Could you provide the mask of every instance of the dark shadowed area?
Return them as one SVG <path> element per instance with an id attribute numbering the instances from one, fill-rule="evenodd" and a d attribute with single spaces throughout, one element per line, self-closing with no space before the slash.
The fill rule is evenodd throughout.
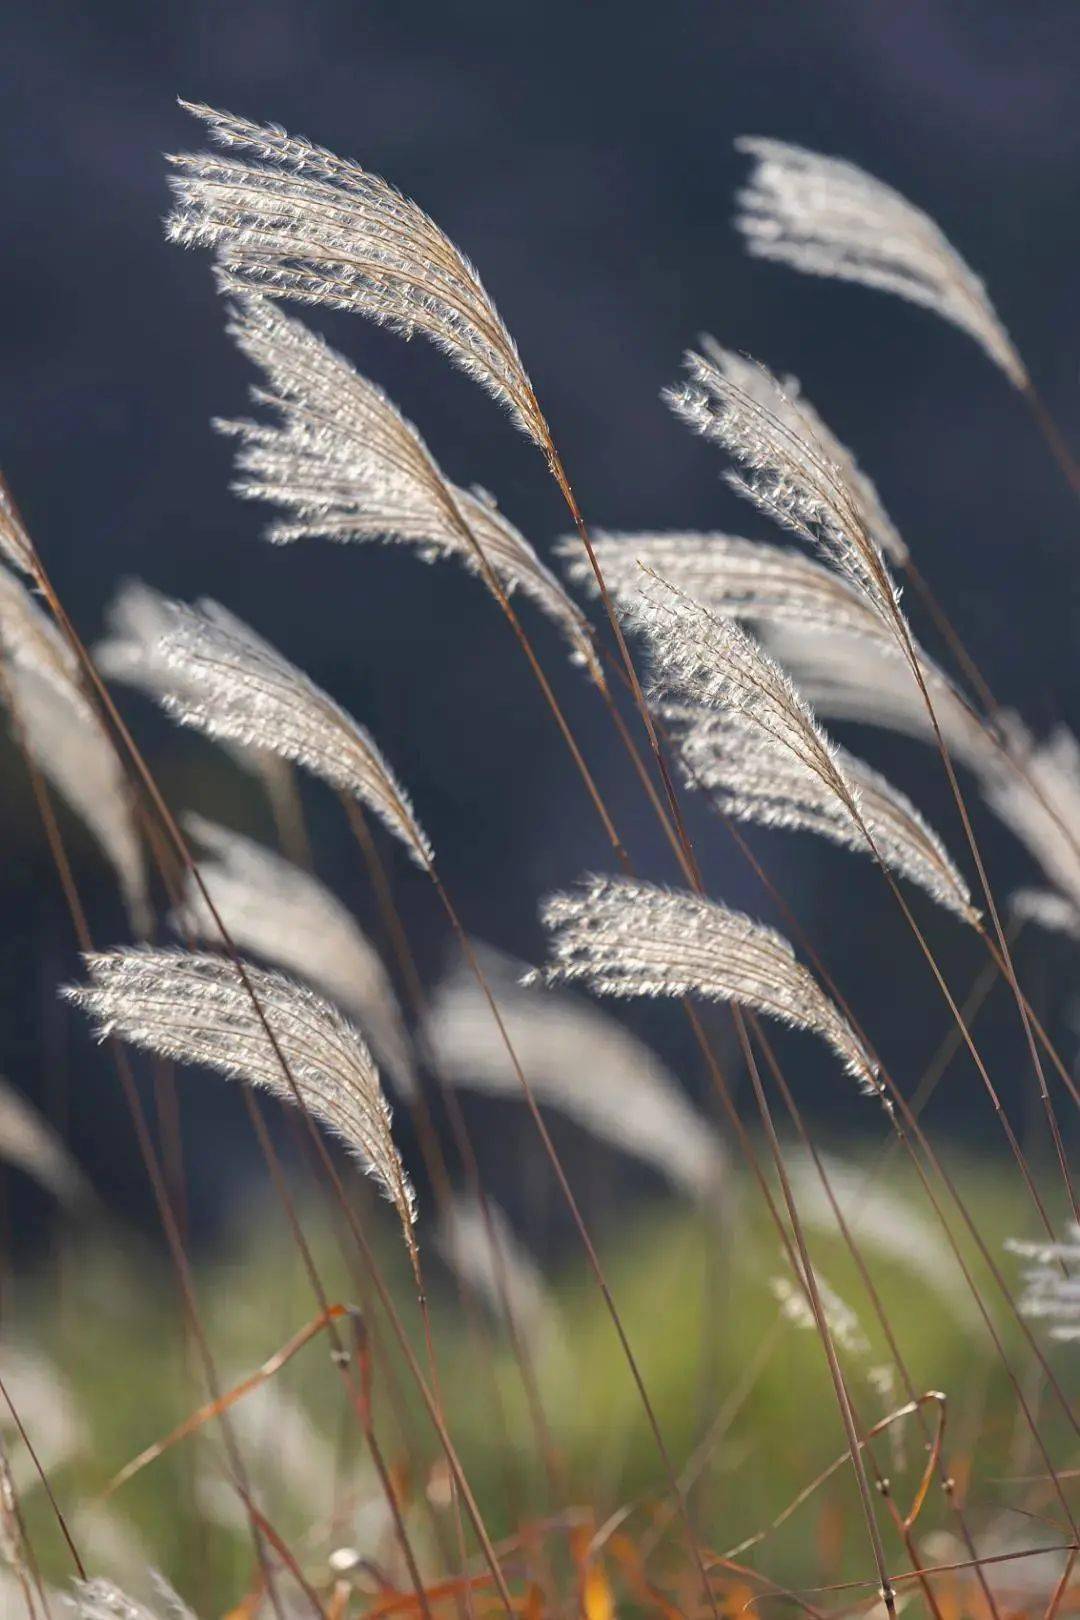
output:
<path id="1" fill-rule="evenodd" d="M 89 641 L 119 580 L 132 575 L 185 599 L 208 594 L 246 618 L 371 728 L 410 790 L 468 926 L 479 936 L 535 961 L 540 897 L 612 862 L 610 851 L 508 629 L 476 580 L 387 547 L 264 544 L 266 513 L 230 494 L 230 450 L 210 418 L 243 414 L 252 373 L 229 343 L 207 256 L 165 244 L 166 153 L 203 142 L 177 94 L 281 125 L 364 163 L 416 197 L 476 263 L 528 365 L 590 523 L 606 529 L 718 529 L 767 537 L 767 525 L 724 487 L 720 457 L 677 424 L 658 396 L 701 330 L 799 377 L 820 412 L 857 454 L 1002 704 L 1016 707 L 1040 737 L 1061 719 L 1077 727 L 1078 507 L 1017 397 L 969 339 L 898 300 L 749 260 L 731 226 L 740 133 L 770 134 L 853 159 L 927 208 L 985 280 L 1066 439 L 1080 444 L 1077 305 L 1080 19 L 1075 4 L 960 4 L 953 0 L 732 4 L 392 4 L 334 0 L 72 5 L 10 7 L 3 26 L 2 464 L 63 599 Z M 4 744 L 0 1071 L 72 1127 L 72 1140 L 113 1205 L 142 1213 L 148 1197 L 113 1073 L 54 988 L 79 972 L 68 919 L 17 755 Z M 950 1025 L 909 933 L 871 866 L 802 837 L 756 833 L 749 840 L 809 930 L 894 1071 L 912 1089 Z M 407 345 L 357 317 L 309 318 L 401 405 L 458 483 L 485 485 L 544 556 L 569 524 L 540 457 L 485 395 L 421 341 Z M 175 809 L 197 808 L 270 840 L 273 828 L 258 789 L 219 752 L 126 694 L 122 703 Z M 604 714 L 543 622 L 525 609 L 531 630 L 641 870 L 666 881 L 676 875 Z M 233 1090 L 193 1075 L 181 1089 L 196 1214 L 211 1221 L 257 1159 Z M 848 730 L 847 738 L 910 794 L 971 873 L 940 764 L 921 746 Z M 368 926 L 376 912 L 338 803 L 308 783 L 303 798 L 318 869 Z M 716 820 L 693 804 L 690 824 L 710 892 L 771 921 L 777 913 Z M 798 1094 L 830 1128 L 858 1130 L 864 1103 L 808 1040 L 783 1041 Z M 1042 939 L 1018 950 L 1033 995 L 1071 1060 L 1073 957 L 1065 942 Z M 1005 1091 L 1038 1107 L 1014 1006 L 999 989 L 978 1026 Z M 451 945 L 426 880 L 385 843 L 396 892 L 432 979 Z M 72 854 L 99 944 L 126 938 L 110 874 L 73 822 Z M 939 1115 L 958 1136 L 990 1140 L 995 1126 L 970 1065 L 958 1061 L 942 1086 Z M 514 1203 L 513 1152 L 528 1130 L 511 1109 L 475 1107 L 498 1195 Z M 984 965 L 978 945 L 916 899 L 952 983 L 962 992 Z M 699 1098 L 707 1092 L 701 1061 L 675 1011 L 650 1011 L 648 1031 Z M 1000 896 L 1035 877 L 1026 855 L 981 811 L 976 822 Z M 565 1130 L 568 1163 L 586 1188 L 633 1171 L 591 1164 L 595 1149 Z M 28 1198 L 16 1211 L 26 1232 L 46 1206 Z M 910 613 L 931 647 L 935 636 L 913 600 Z M 726 1046 L 726 1017 L 708 1016 Z"/>

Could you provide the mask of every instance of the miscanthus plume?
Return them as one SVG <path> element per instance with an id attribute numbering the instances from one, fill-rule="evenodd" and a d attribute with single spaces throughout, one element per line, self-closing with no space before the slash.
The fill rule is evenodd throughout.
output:
<path id="1" fill-rule="evenodd" d="M 166 226 L 171 241 L 214 249 L 224 289 L 235 293 L 258 293 L 356 312 L 409 338 L 419 331 L 507 408 L 518 427 L 544 449 L 551 437 L 514 343 L 472 264 L 420 207 L 379 176 L 275 125 L 261 125 L 203 105 L 180 103 L 204 123 L 211 140 L 230 154 L 190 153 L 172 157 L 175 206 Z"/>
<path id="2" fill-rule="evenodd" d="M 404 791 L 369 733 L 318 686 L 241 621 L 215 602 L 203 601 L 193 607 L 174 601 L 167 603 L 167 624 L 157 642 L 154 657 L 173 678 L 158 683 L 161 703 L 175 719 L 214 738 L 261 749 L 294 762 L 371 809 L 406 846 L 419 865 L 427 865 L 431 850 Z"/>
<path id="3" fill-rule="evenodd" d="M 63 636 L 24 582 L 0 563 L 0 700 L 9 709 L 15 738 L 92 835 L 113 866 L 134 931 L 144 933 L 149 925 L 147 882 L 141 842 L 135 822 L 131 794 L 119 756 L 85 692 L 77 659 Z"/>
<path id="4" fill-rule="evenodd" d="M 740 1005 L 817 1035 L 831 1047 L 846 1069 L 868 1093 L 880 1093 L 877 1065 L 850 1024 L 805 967 L 799 963 L 789 942 L 777 931 L 721 904 L 681 891 L 672 891 L 628 879 L 593 877 L 574 892 L 556 895 L 545 903 L 541 917 L 550 935 L 551 959 L 541 976 L 551 984 L 581 982 L 600 995 L 652 998 L 692 996 Z"/>
<path id="5" fill-rule="evenodd" d="M 967 887 L 943 845 L 909 801 L 881 776 L 830 741 L 787 673 L 734 620 L 715 615 L 656 575 L 649 575 L 627 611 L 627 622 L 647 638 L 659 693 L 667 703 L 689 780 L 709 790 L 727 813 L 763 824 L 817 832 L 848 848 L 869 853 L 896 872 L 919 884 L 938 902 L 970 922 L 976 920 Z"/>
<path id="6" fill-rule="evenodd" d="M 690 1103 L 676 1078 L 654 1053 L 623 1026 L 582 999 L 522 985 L 525 967 L 489 946 L 477 946 L 478 958 L 519 1061 L 538 1100 L 620 1151 L 647 1163 L 680 1191 L 698 1199 L 714 1198 L 723 1187 L 724 1149 L 709 1122 Z M 434 995 L 426 1032 L 444 1080 L 462 1088 L 520 1100 L 521 1086 L 481 989 L 472 973 L 457 965 L 442 981 Z"/>
<path id="7" fill-rule="evenodd" d="M 193 1613 L 161 1578 L 155 1576 L 154 1581 L 157 1593 L 157 1605 L 152 1609 L 129 1597 L 110 1581 L 102 1579 L 78 1581 L 74 1585 L 74 1620 L 197 1620 Z"/>
<path id="8" fill-rule="evenodd" d="M 198 873 L 233 943 L 312 984 L 361 1024 L 383 1067 L 404 1097 L 415 1096 L 418 1084 L 412 1048 L 391 981 L 376 950 L 345 906 L 317 878 L 257 842 L 201 816 L 188 815 L 183 825 L 201 851 Z M 181 931 L 216 944 L 221 932 L 192 874 L 188 874 L 182 901 L 173 919 Z"/>
<path id="9" fill-rule="evenodd" d="M 227 958 L 175 949 L 133 948 L 90 954 L 85 958 L 89 983 L 65 989 L 66 996 L 92 1018 L 102 1039 L 113 1034 L 134 1045 L 180 1062 L 198 1064 L 268 1091 L 287 1103 L 301 1102 L 311 1114 L 339 1137 L 397 1210 L 410 1253 L 415 1253 L 415 1196 L 394 1144 L 390 1112 L 374 1061 L 362 1036 L 329 1001 L 281 974 L 245 964 L 246 984 L 236 964 Z"/>
<path id="10" fill-rule="evenodd" d="M 229 330 L 243 352 L 265 375 L 267 386 L 253 391 L 256 402 L 270 409 L 277 421 L 218 421 L 217 427 L 238 440 L 236 493 L 281 507 L 286 516 L 269 526 L 267 537 L 280 543 L 318 536 L 343 541 L 382 541 L 408 544 L 426 558 L 450 556 L 509 596 L 517 588 L 546 613 L 566 637 L 576 660 L 597 668 L 584 616 L 530 545 L 483 491 L 462 489 L 445 476 L 414 425 L 405 419 L 385 393 L 299 321 L 285 316 L 263 298 L 247 298 L 235 308 Z"/>
<path id="11" fill-rule="evenodd" d="M 892 188 L 846 160 L 826 156 L 774 139 L 744 136 L 736 145 L 754 160 L 750 180 L 737 197 L 740 209 L 736 223 L 753 255 L 785 263 L 801 271 L 875 287 L 925 307 L 971 336 L 1017 388 L 1027 386 L 1026 370 L 981 281 L 949 241 L 938 225 L 925 213 Z"/>

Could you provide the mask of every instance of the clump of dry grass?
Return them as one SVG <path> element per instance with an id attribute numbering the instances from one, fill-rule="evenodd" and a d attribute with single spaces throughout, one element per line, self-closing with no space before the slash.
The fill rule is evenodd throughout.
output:
<path id="1" fill-rule="evenodd" d="M 13 502 L 0 484 L 0 680 L 20 747 L 91 828 L 115 867 L 136 933 L 152 934 L 147 854 L 154 857 L 176 928 L 204 950 L 147 945 L 95 950 L 46 794 L 39 799 L 86 963 L 87 982 L 65 992 L 109 1043 L 156 1193 L 209 1399 L 113 1479 L 123 1482 L 215 1422 L 221 1425 L 231 1515 L 252 1537 L 252 1581 L 234 1616 L 346 1620 L 494 1607 L 535 1620 L 577 1606 L 588 1620 L 610 1620 L 618 1603 L 665 1615 L 740 1612 L 769 1593 L 806 1601 L 735 1556 L 759 1547 L 842 1469 L 851 1469 L 875 1572 L 861 1612 L 919 1597 L 934 1620 L 951 1613 L 1002 1620 L 986 1551 L 946 1460 L 945 1395 L 915 1377 L 866 1255 L 924 1250 L 912 1273 L 939 1311 L 961 1277 L 965 1332 L 985 1329 L 1014 1400 L 1013 1415 L 1061 1534 L 1045 1620 L 1062 1608 L 1080 1544 L 1040 1399 L 1080 1430 L 1038 1332 L 1077 1337 L 1076 1233 L 1062 1241 L 956 997 L 893 878 L 903 877 L 980 934 L 1020 1009 L 1066 1191 L 1073 1187 L 1024 996 L 951 762 L 955 752 L 1052 885 L 1017 902 L 1024 914 L 1080 935 L 1079 754 L 1070 732 L 1037 747 L 1019 720 L 975 700 L 915 638 L 892 569 L 914 571 L 910 552 L 868 475 L 791 380 L 705 338 L 666 400 L 681 420 L 735 463 L 727 481 L 815 555 L 715 532 L 590 537 L 518 350 L 473 266 L 427 214 L 374 173 L 282 130 L 188 103 L 224 152 L 174 158 L 172 240 L 212 248 L 234 339 L 266 379 L 254 398 L 270 419 L 218 422 L 237 442 L 238 493 L 278 508 L 269 538 L 390 541 L 458 561 L 482 578 L 517 632 L 623 871 L 545 901 L 549 963 L 534 973 L 469 937 L 406 792 L 370 733 L 294 664 L 216 602 L 188 606 L 129 585 L 114 604 L 110 634 L 91 661 L 54 595 Z M 706 1435 L 688 1460 L 675 1455 L 541 1108 L 558 1110 L 704 1204 L 735 1178 L 735 1147 L 745 1156 L 786 1268 L 772 1283 L 783 1316 L 819 1339 L 846 1449 L 762 1529 L 724 1555 L 707 1553 L 694 1487 L 731 1418 L 706 1376 Z M 928 960 L 1013 1148 L 1047 1237 L 1012 1245 L 1031 1265 L 1018 1301 L 908 1099 L 812 947 L 708 894 L 659 731 L 677 748 L 686 784 L 706 789 L 729 819 L 817 833 L 879 862 Z M 168 1135 L 172 1061 L 207 1068 L 292 1106 L 336 1136 L 397 1212 L 416 1287 L 424 1365 L 345 1184 L 316 1131 L 317 1155 L 364 1307 L 331 1303 L 262 1116 L 252 1114 L 319 1312 L 257 1369 L 226 1388 L 215 1370 L 174 1200 L 182 1154 Z M 467 1090 L 523 1098 L 580 1241 L 662 1466 L 655 1501 L 624 1501 L 593 1472 L 572 1482 L 552 1430 L 550 1358 L 572 1377 L 571 1337 L 536 1261 L 484 1189 L 485 1157 L 457 1102 Z M 575 518 L 577 538 L 559 545 L 570 581 L 601 596 L 654 753 L 655 779 L 627 727 L 587 614 L 485 492 L 456 486 L 381 388 L 272 299 L 357 312 L 408 337 L 420 331 L 493 396 L 545 455 Z M 1028 373 L 979 280 L 926 214 L 852 165 L 758 138 L 738 223 L 754 255 L 899 293 L 966 331 L 1033 402 Z M 200 815 L 176 821 L 99 676 L 142 688 L 179 721 L 236 750 L 245 766 L 299 765 L 342 797 L 363 852 L 392 953 L 386 963 L 329 886 L 284 856 Z M 274 1382 L 302 1348 L 324 1333 L 371 1470 L 372 1497 L 342 1508 L 337 1458 L 330 1516 L 291 1544 L 268 1519 L 228 1414 L 260 1389 L 277 1439 L 311 1433 Z M 496 1544 L 460 1454 L 417 1247 L 417 1201 L 372 1049 L 412 1108 L 449 1270 L 509 1328 L 507 1347 L 476 1321 L 470 1372 L 503 1441 L 510 1533 Z M 852 1168 L 818 1152 L 758 1014 L 821 1039 L 865 1093 L 882 1101 L 890 1141 L 909 1155 L 932 1216 L 861 1195 L 878 1161 Z M 508 599 L 516 591 L 542 610 L 592 677 L 677 862 L 684 888 L 664 888 L 642 877 Z M 937 742 L 996 931 L 992 941 L 954 857 L 908 796 L 826 734 L 817 714 L 875 723 Z M 724 1113 L 727 1135 L 688 1100 L 679 1076 L 615 1020 L 559 989 L 569 983 L 606 998 L 679 1001 Z M 429 999 L 377 842 L 358 810 L 370 811 L 427 875 L 462 958 Z M 73 1603 L 80 1620 L 192 1620 L 182 1601 L 161 1585 L 148 1606 L 87 1569 L 38 1454 L 29 1450 L 80 1578 Z M 83 1186 L 60 1146 L 13 1103 L 0 1108 L 0 1149 L 73 1203 Z M 32 1619 L 49 1605 L 5 1452 L 0 1448 L 0 1548 Z M 731 1007 L 768 1158 L 750 1133 L 696 1001 Z M 871 1442 L 887 1430 L 903 1472 L 898 1423 L 918 1423 L 927 1459 L 903 1512 Z M 153 1055 L 166 1167 L 120 1042 Z M 861 1303 L 826 1283 L 811 1248 L 830 1229 Z M 935 1485 L 954 1556 L 943 1572 L 919 1520 Z M 742 1220 L 704 1223 L 711 1261 L 741 1259 Z M 998 1294 L 993 1314 L 944 1207 L 965 1227 Z M 644 691 L 613 606 L 652 659 L 653 686 Z M 870 1427 L 851 1392 L 853 1371 L 889 1410 Z M 500 1372 L 505 1353 L 528 1421 L 516 1432 Z M 545 1481 L 542 1518 L 519 1495 L 529 1468 Z M 769 1359 L 762 1340 L 734 1409 L 749 1398 Z M 442 1138 L 446 1122 L 469 1189 L 459 1196 Z M 966 1586 L 943 1607 L 934 1579 L 963 1570 Z M 1075 1100 L 1069 1073 L 1040 1024 L 1039 1041 Z M 788 1152 L 773 1118 L 782 1105 L 801 1145 Z M 432 1432 L 413 1434 L 413 1399 Z M 289 809 L 306 846 L 300 798 Z"/>

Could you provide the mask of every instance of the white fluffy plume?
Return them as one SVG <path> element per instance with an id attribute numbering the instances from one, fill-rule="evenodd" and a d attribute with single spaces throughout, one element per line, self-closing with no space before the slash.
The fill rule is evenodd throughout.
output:
<path id="1" fill-rule="evenodd" d="M 1025 1315 L 1047 1321 L 1051 1337 L 1061 1340 L 1080 1341 L 1080 1227 L 1072 1224 L 1067 1241 L 1052 1244 L 1012 1240 L 1006 1245 L 1011 1251 L 1030 1262 L 1024 1274 L 1025 1292 L 1021 1301 L 1021 1308 Z"/>
<path id="2" fill-rule="evenodd" d="M 762 636 L 772 654 L 793 675 L 807 700 L 819 714 L 897 731 L 933 745 L 933 732 L 927 709 L 908 668 L 892 647 L 864 636 L 822 633 L 822 627 L 801 628 L 797 623 L 775 619 L 761 626 Z M 937 719 L 951 755 L 981 775 L 992 769 L 1001 756 L 987 732 L 944 675 L 920 653 L 919 660 Z"/>
<path id="3" fill-rule="evenodd" d="M 93 647 L 93 658 L 101 676 L 128 686 L 158 701 L 180 694 L 182 672 L 169 666 L 162 653 L 161 644 L 173 624 L 172 599 L 137 579 L 123 581 L 107 609 L 107 634 Z M 267 750 L 222 739 L 222 746 L 238 766 L 258 776 L 276 808 L 283 793 L 287 794 L 292 765 Z"/>
<path id="4" fill-rule="evenodd" d="M 458 488 L 444 475 L 414 426 L 404 418 L 385 394 L 299 321 L 288 318 L 261 297 L 242 300 L 228 328 L 242 350 L 265 374 L 269 387 L 253 395 L 278 415 L 279 426 L 255 422 L 218 422 L 219 428 L 239 440 L 237 493 L 282 507 L 288 516 L 269 527 L 268 539 L 283 542 L 318 536 L 344 541 L 397 541 L 416 547 L 424 557 L 453 556 L 472 572 L 482 573 L 481 554 L 507 595 L 519 588 L 551 618 L 568 640 L 577 661 L 595 663 L 584 617 L 526 540 L 485 495 Z"/>
<path id="5" fill-rule="evenodd" d="M 1028 384 L 1025 369 L 981 282 L 933 220 L 892 188 L 847 161 L 824 156 L 778 140 L 747 136 L 736 143 L 755 160 L 750 181 L 737 197 L 741 209 L 736 221 L 753 255 L 787 263 L 800 271 L 875 287 L 925 307 L 969 334 L 1018 388 Z"/>
<path id="6" fill-rule="evenodd" d="M 234 944 L 311 983 L 361 1024 L 382 1066 L 404 1097 L 416 1096 L 417 1080 L 412 1048 L 391 981 L 379 956 L 350 913 L 318 879 L 257 842 L 200 816 L 185 817 L 185 828 L 210 858 L 200 857 L 199 873 Z M 179 929 L 216 944 L 221 934 L 193 877 L 189 873 L 181 907 L 173 920 Z"/>
<path id="7" fill-rule="evenodd" d="M 978 919 L 968 888 L 941 841 L 908 798 L 880 774 L 842 748 L 833 748 L 833 763 L 848 785 L 859 812 L 859 821 L 828 785 L 767 731 L 745 724 L 739 716 L 725 716 L 683 706 L 669 713 L 689 786 L 705 788 L 725 814 L 766 826 L 814 832 L 856 852 L 872 853 L 859 822 L 865 826 L 881 859 L 895 871 L 923 888 L 934 900 L 970 924 Z"/>
<path id="8" fill-rule="evenodd" d="M 540 1267 L 514 1235 L 501 1209 L 488 1199 L 486 1216 L 478 1200 L 463 1194 L 448 1202 L 441 1214 L 437 1243 L 444 1260 L 464 1285 L 479 1297 L 495 1319 L 503 1320 L 509 1311 L 511 1329 L 536 1351 L 548 1352 L 561 1339 L 558 1314 L 544 1282 Z"/>
<path id="9" fill-rule="evenodd" d="M 642 575 L 643 585 L 636 598 L 625 598 L 627 622 L 647 638 L 659 691 L 666 702 L 690 781 L 709 789 L 726 813 L 766 825 L 817 832 L 850 849 L 870 853 L 969 922 L 976 920 L 968 889 L 941 842 L 907 798 L 879 774 L 831 742 L 788 675 L 735 620 L 714 614 L 657 575 Z"/>
<path id="10" fill-rule="evenodd" d="M 152 1609 L 132 1599 L 110 1581 L 99 1579 L 74 1582 L 74 1620 L 195 1620 L 194 1614 L 160 1577 L 155 1577 L 159 1606 Z"/>
<path id="11" fill-rule="evenodd" d="M 677 416 L 694 432 L 727 451 L 743 471 L 727 475 L 729 483 L 768 516 L 812 545 L 863 597 L 886 631 L 904 646 L 898 589 L 890 574 L 867 508 L 859 477 L 846 450 L 835 460 L 836 440 L 818 441 L 811 417 L 799 412 L 779 383 L 763 366 L 756 369 L 753 391 L 747 393 L 720 363 L 691 351 L 684 357 L 690 380 L 665 390 L 664 397 Z"/>
<path id="12" fill-rule="evenodd" d="M 0 692 L 12 712 L 16 733 L 46 777 L 95 838 L 115 870 L 133 928 L 144 933 L 149 921 L 145 866 L 128 787 L 119 758 L 81 684 L 78 661 L 63 636 L 20 579 L 0 563 L 0 650 L 5 664 Z"/>
<path id="13" fill-rule="evenodd" d="M 173 156 L 175 208 L 166 225 L 171 241 L 215 249 L 224 288 L 236 292 L 258 292 L 360 313 L 408 338 L 420 331 L 509 410 L 514 422 L 541 447 L 550 442 L 547 428 L 514 343 L 470 262 L 419 206 L 372 173 L 274 125 L 262 126 L 203 105 L 180 103 L 205 123 L 211 139 L 226 149 L 247 154 L 247 160 L 208 153 Z"/>
<path id="14" fill-rule="evenodd" d="M 34 560 L 34 549 L 4 480 L 0 476 L 0 555 L 19 570 L 31 576 L 35 575 Z"/>
<path id="15" fill-rule="evenodd" d="M 592 542 L 609 591 L 621 601 L 632 601 L 642 589 L 644 571 L 655 572 L 715 613 L 746 621 L 808 624 L 829 633 L 842 632 L 893 646 L 878 617 L 846 578 L 795 550 L 716 532 L 663 532 L 655 533 L 597 533 Z M 564 537 L 556 544 L 570 578 L 584 590 L 596 591 L 595 576 L 576 535 Z"/>
<path id="16" fill-rule="evenodd" d="M 847 577 L 795 550 L 720 533 L 673 532 L 649 534 L 600 534 L 592 541 L 609 590 L 622 603 L 632 603 L 642 590 L 643 572 L 654 572 L 713 613 L 749 623 L 789 671 L 814 709 L 823 714 L 881 724 L 932 742 L 933 734 L 927 709 L 890 626 L 885 625 L 860 590 Z M 914 647 L 920 669 L 951 752 L 976 769 L 997 752 L 985 731 L 946 675 L 919 646 Z M 593 572 L 579 556 L 580 544 L 567 537 L 556 545 L 572 580 L 589 590 Z"/>
<path id="17" fill-rule="evenodd" d="M 92 1017 L 102 1038 L 114 1034 L 130 1043 L 181 1062 L 199 1064 L 268 1091 L 290 1104 L 296 1101 L 282 1058 L 309 1113 L 339 1136 L 397 1210 L 410 1252 L 414 1252 L 415 1197 L 393 1141 L 390 1109 L 383 1094 L 376 1065 L 361 1035 L 330 1002 L 281 974 L 245 965 L 248 982 L 278 1047 L 274 1045 L 235 964 L 226 958 L 174 949 L 141 948 L 90 954 L 85 958 L 90 984 L 68 988 L 64 993 Z"/>
<path id="18" fill-rule="evenodd" d="M 680 891 L 670 891 L 627 879 L 593 877 L 574 893 L 557 895 L 545 903 L 541 917 L 551 936 L 552 961 L 542 974 L 548 983 L 583 982 L 600 995 L 647 998 L 693 996 L 741 1005 L 817 1035 L 829 1044 L 847 1070 L 869 1093 L 881 1090 L 875 1063 L 852 1027 L 797 959 L 788 941 L 774 930 L 720 904 Z"/>
<path id="19" fill-rule="evenodd" d="M 5 1080 L 0 1079 L 0 1159 L 26 1173 L 54 1195 L 60 1203 L 74 1208 L 89 1197 L 89 1187 L 78 1165 L 57 1133 L 44 1117 L 17 1091 Z"/>
<path id="20" fill-rule="evenodd" d="M 484 945 L 477 954 L 522 1067 L 539 1102 L 562 1113 L 605 1142 L 649 1164 L 678 1189 L 698 1199 L 715 1197 L 723 1182 L 723 1149 L 710 1123 L 691 1106 L 677 1080 L 659 1058 L 617 1022 L 576 997 L 546 994 L 521 986 L 523 965 Z M 520 1085 L 475 977 L 462 966 L 455 967 L 436 990 L 426 1032 L 444 1078 L 454 1086 L 521 1099 Z"/>
<path id="21" fill-rule="evenodd" d="M 795 436 L 813 441 L 828 461 L 842 472 L 847 487 L 856 498 L 862 522 L 874 541 L 892 561 L 901 565 L 908 560 L 908 549 L 883 504 L 874 484 L 859 466 L 852 452 L 839 440 L 803 393 L 799 380 L 791 375 L 777 377 L 761 363 L 745 355 L 724 348 L 711 336 L 703 333 L 699 341 L 706 357 L 741 393 L 776 414 Z"/>
<path id="22" fill-rule="evenodd" d="M 161 697 L 162 705 L 181 723 L 206 732 L 210 736 L 262 749 L 299 764 L 319 778 L 371 808 L 404 844 L 421 867 L 431 859 L 431 851 L 406 795 L 370 735 L 311 680 L 238 619 L 215 602 L 203 601 L 193 607 L 173 601 L 168 604 L 170 625 L 157 644 L 157 655 L 178 679 Z"/>
<path id="23" fill-rule="evenodd" d="M 143 852 L 133 813 L 129 786 L 116 751 L 95 712 L 75 683 L 64 689 L 59 682 L 29 667 L 11 666 L 4 679 L 18 735 L 49 782 L 89 831 L 113 867 L 133 930 L 142 935 L 149 929 L 149 905 Z"/>
<path id="24" fill-rule="evenodd" d="M 1015 769 L 1002 760 L 986 777 L 985 790 L 988 803 L 1033 856 L 1075 918 L 1080 920 L 1080 744 L 1069 729 L 1060 725 L 1041 745 L 1034 742 L 1015 721 L 1008 732 Z M 1046 905 L 1033 907 L 1028 900 L 1028 915 L 1043 923 L 1047 919 Z"/>

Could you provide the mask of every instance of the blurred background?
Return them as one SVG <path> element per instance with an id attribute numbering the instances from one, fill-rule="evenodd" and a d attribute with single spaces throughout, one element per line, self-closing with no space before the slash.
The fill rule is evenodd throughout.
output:
<path id="1" fill-rule="evenodd" d="M 1080 28 L 1076 5 L 907 0 L 626 5 L 273 0 L 77 6 L 10 7 L 3 26 L 2 464 L 65 603 L 89 641 L 120 579 L 135 575 L 179 597 L 214 596 L 249 621 L 371 728 L 411 792 L 469 928 L 527 960 L 539 956 L 538 899 L 609 861 L 608 849 L 508 629 L 481 587 L 447 564 L 428 568 L 403 552 L 317 543 L 271 549 L 259 536 L 270 514 L 230 495 L 230 450 L 209 422 L 246 412 L 250 370 L 229 344 L 207 257 L 165 244 L 166 152 L 202 143 L 177 94 L 282 124 L 382 173 L 420 201 L 475 262 L 521 348 L 591 524 L 612 529 L 712 528 L 764 536 L 767 527 L 722 484 L 720 458 L 677 425 L 658 395 L 701 330 L 801 378 L 809 398 L 858 456 L 1001 701 L 1017 707 L 1040 737 L 1059 719 L 1078 725 L 1076 506 L 1018 399 L 968 339 L 898 301 L 747 260 L 731 227 L 740 133 L 770 134 L 853 159 L 927 208 L 981 274 L 1069 442 L 1080 443 L 1075 270 L 1080 245 L 1075 104 Z M 69 923 L 15 752 L 3 745 L 0 1071 L 60 1121 L 109 1206 L 153 1228 L 145 1182 L 112 1073 L 54 992 L 78 971 Z M 827 942 L 832 969 L 896 1074 L 914 1083 L 950 1026 L 910 937 L 871 866 L 789 834 L 750 837 L 800 917 Z M 484 484 L 543 554 L 568 523 L 539 457 L 481 392 L 423 343 L 406 345 L 357 318 L 309 317 L 400 404 L 457 482 Z M 125 694 L 124 707 L 175 809 L 196 808 L 269 840 L 273 829 L 257 788 L 220 753 Z M 180 1086 L 195 1223 L 210 1232 L 260 1169 L 232 1089 L 192 1076 Z M 604 717 L 541 619 L 528 623 L 642 871 L 674 876 Z M 959 856 L 960 834 L 939 766 L 918 744 L 848 730 L 845 737 L 905 788 Z M 344 820 L 329 794 L 303 790 L 318 871 L 368 924 L 374 909 Z M 825 1132 L 877 1128 L 827 1056 L 797 1041 L 789 1073 Z M 710 892 L 767 919 L 770 904 L 719 826 L 697 805 L 691 823 Z M 1071 950 L 1043 937 L 1019 950 L 1027 986 L 1071 1059 Z M 997 994 L 979 1026 L 1020 1125 L 1031 1088 L 1014 1009 Z M 449 945 L 425 880 L 390 853 L 396 893 L 432 979 Z M 496 1193 L 514 1208 L 526 1131 L 510 1109 L 476 1106 Z M 100 944 L 127 937 L 111 875 L 75 825 L 69 828 L 78 876 Z M 941 1128 L 976 1148 L 994 1129 L 970 1066 L 958 1064 L 939 1091 Z M 646 1173 L 615 1165 L 567 1126 L 560 1140 L 586 1196 Z M 703 1102 L 705 1078 L 678 1017 L 649 1012 L 649 1037 Z M 1000 895 L 1035 876 L 1021 849 L 985 815 L 977 823 Z M 934 946 L 958 989 L 983 965 L 977 945 L 934 918 Z M 48 1205 L 21 1186 L 7 1216 L 13 1242 L 36 1243 Z"/>

